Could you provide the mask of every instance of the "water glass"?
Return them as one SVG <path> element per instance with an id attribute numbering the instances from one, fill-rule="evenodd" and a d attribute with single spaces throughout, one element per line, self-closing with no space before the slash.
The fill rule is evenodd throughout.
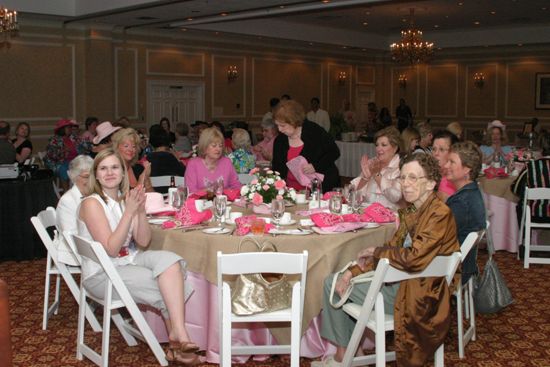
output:
<path id="1" fill-rule="evenodd" d="M 330 197 L 329 202 L 329 209 L 332 214 L 340 214 L 342 210 L 342 196 L 337 192 L 336 192 Z"/>
<path id="2" fill-rule="evenodd" d="M 280 221 L 284 213 L 285 209 L 285 204 L 283 199 L 276 199 L 272 201 L 271 206 L 271 211 L 274 221 L 276 225 L 276 228 L 280 228 Z"/>
<path id="3" fill-rule="evenodd" d="M 183 195 L 183 193 L 178 190 L 175 190 L 170 193 L 171 195 L 171 199 L 172 205 L 178 212 L 184 204 L 185 203 L 185 199 Z"/>
<path id="4" fill-rule="evenodd" d="M 217 219 L 222 226 L 223 222 L 225 215 L 227 204 L 227 197 L 224 195 L 217 195 L 214 199 L 214 205 L 216 221 Z"/>
<path id="5" fill-rule="evenodd" d="M 350 202 L 352 209 L 354 213 L 358 213 L 362 203 L 364 199 L 362 193 L 359 191 L 355 190 L 351 192 L 350 193 Z"/>

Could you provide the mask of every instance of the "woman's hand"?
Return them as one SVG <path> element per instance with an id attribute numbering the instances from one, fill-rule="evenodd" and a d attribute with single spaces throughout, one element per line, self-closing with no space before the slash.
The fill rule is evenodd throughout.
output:
<path id="1" fill-rule="evenodd" d="M 369 247 L 360 251 L 358 254 L 357 265 L 364 271 L 368 270 L 368 268 L 372 267 L 372 263 L 374 262 L 373 256 L 374 256 L 375 247 Z"/>
<path id="2" fill-rule="evenodd" d="M 302 167 L 302 172 L 305 174 L 311 174 L 315 173 L 315 169 L 313 165 L 311 164 L 307 164 L 303 166 Z"/>
<path id="3" fill-rule="evenodd" d="M 340 277 L 337 281 L 335 288 L 336 291 L 341 298 L 348 288 L 350 284 L 350 280 L 351 280 L 353 276 L 351 272 L 352 271 L 346 270 Z"/>
<path id="4" fill-rule="evenodd" d="M 369 159 L 367 155 L 363 155 L 361 159 L 361 168 L 362 172 L 361 176 L 366 180 L 369 180 L 372 175 L 372 174 L 370 170 L 371 163 L 370 165 Z"/>
<path id="5" fill-rule="evenodd" d="M 145 180 L 150 178 L 151 170 L 151 163 L 148 161 L 146 159 L 143 163 L 144 170 L 140 176 L 139 179 L 139 184 L 144 186 Z"/>
<path id="6" fill-rule="evenodd" d="M 137 186 L 137 187 L 129 191 L 126 196 L 125 205 L 126 206 L 125 210 L 132 216 L 142 210 L 144 211 L 145 199 L 145 190 L 142 184 Z"/>

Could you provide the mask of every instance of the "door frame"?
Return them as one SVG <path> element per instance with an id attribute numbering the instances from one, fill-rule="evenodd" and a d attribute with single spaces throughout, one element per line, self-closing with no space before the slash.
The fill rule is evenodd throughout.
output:
<path id="1" fill-rule="evenodd" d="M 146 85 L 146 101 L 147 109 L 146 113 L 147 119 L 145 123 L 148 130 L 155 122 L 151 122 L 151 117 L 149 114 L 152 109 L 151 103 L 152 99 L 150 94 L 153 86 L 156 85 L 166 86 L 191 87 L 200 87 L 201 103 L 200 114 L 202 115 L 197 118 L 204 121 L 205 117 L 205 113 L 206 109 L 205 104 L 205 83 L 201 81 L 193 81 L 171 80 L 147 80 Z"/>

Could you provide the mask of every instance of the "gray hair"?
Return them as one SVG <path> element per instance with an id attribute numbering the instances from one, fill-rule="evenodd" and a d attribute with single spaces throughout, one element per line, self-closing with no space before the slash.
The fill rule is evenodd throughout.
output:
<path id="1" fill-rule="evenodd" d="M 69 165 L 68 174 L 69 177 L 72 182 L 75 183 L 76 177 L 80 175 L 82 172 L 91 170 L 93 164 L 93 160 L 90 156 L 84 155 L 79 155 L 71 161 Z"/>
<path id="2" fill-rule="evenodd" d="M 261 122 L 261 127 L 264 129 L 270 129 L 268 128 L 275 129 L 276 127 L 276 126 L 273 120 L 274 119 L 267 119 Z"/>

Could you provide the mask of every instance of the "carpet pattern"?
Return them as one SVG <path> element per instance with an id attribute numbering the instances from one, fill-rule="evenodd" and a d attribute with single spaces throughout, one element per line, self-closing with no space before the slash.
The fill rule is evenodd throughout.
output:
<path id="1" fill-rule="evenodd" d="M 469 343 L 466 348 L 466 358 L 459 360 L 457 350 L 456 319 L 445 343 L 445 366 L 467 367 L 471 366 L 492 367 L 550 366 L 550 265 L 531 265 L 530 269 L 524 269 L 521 262 L 517 260 L 515 254 L 500 252 L 495 255 L 495 259 L 511 290 L 515 300 L 514 304 L 495 315 L 477 315 L 477 340 Z M 78 361 L 75 356 L 78 307 L 66 287 L 62 287 L 62 299 L 58 315 L 51 316 L 47 331 L 41 330 L 45 264 L 43 260 L 0 263 L 0 276 L 9 284 L 12 341 L 14 353 L 14 365 L 24 367 L 93 366 L 89 360 Z M 148 347 L 141 343 L 134 347 L 127 347 L 117 329 L 113 327 L 111 335 L 110 366 L 159 366 Z M 290 365 L 287 356 L 276 357 L 263 362 L 247 362 L 243 367 L 284 366 Z M 86 335 L 87 342 L 96 347 L 100 346 L 100 337 L 89 330 Z M 483 265 L 487 258 L 486 253 L 480 252 L 479 263 Z M 310 360 L 302 357 L 301 366 L 310 366 Z"/>

